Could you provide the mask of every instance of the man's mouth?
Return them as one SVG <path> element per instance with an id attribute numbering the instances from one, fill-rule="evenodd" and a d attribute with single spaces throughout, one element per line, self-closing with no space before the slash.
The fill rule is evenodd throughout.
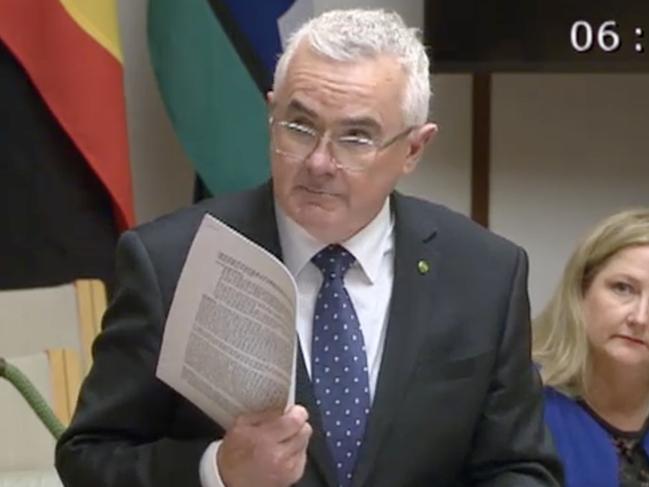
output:
<path id="1" fill-rule="evenodd" d="M 323 196 L 335 196 L 334 192 L 323 189 L 317 188 L 313 188 L 306 186 L 301 186 L 301 189 L 311 194 L 313 194 Z"/>

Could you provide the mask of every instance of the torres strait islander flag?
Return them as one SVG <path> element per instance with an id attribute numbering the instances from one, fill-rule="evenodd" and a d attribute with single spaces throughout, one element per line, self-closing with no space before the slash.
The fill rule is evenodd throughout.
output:
<path id="1" fill-rule="evenodd" d="M 313 13 L 313 0 L 149 0 L 148 32 L 151 57 L 161 93 L 176 132 L 203 183 L 212 194 L 252 187 L 269 177 L 266 93 L 271 87 L 276 61 L 289 34 Z"/>
<path id="2" fill-rule="evenodd" d="M 0 213 L 4 234 L 0 246 L 0 287 L 26 287 L 64 282 L 80 277 L 109 278 L 117 233 L 135 223 L 127 138 L 122 62 L 118 33 L 116 0 L 0 0 L 0 181 L 3 198 Z"/>

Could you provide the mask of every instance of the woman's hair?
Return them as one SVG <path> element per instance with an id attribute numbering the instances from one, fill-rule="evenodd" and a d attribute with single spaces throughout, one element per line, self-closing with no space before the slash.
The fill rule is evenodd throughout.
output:
<path id="1" fill-rule="evenodd" d="M 586 380 L 590 357 L 582 307 L 583 298 L 594 278 L 613 256 L 622 250 L 630 247 L 649 244 L 649 208 L 640 208 L 621 212 L 613 215 L 599 223 L 577 247 L 568 262 L 556 291 L 546 307 L 533 323 L 533 358 L 540 367 L 544 384 L 558 389 L 572 396 L 582 396 L 587 388 Z"/>
<path id="2" fill-rule="evenodd" d="M 278 61 L 275 72 L 273 88 L 276 92 L 284 80 L 289 65 L 298 47 L 304 39 L 313 51 L 332 60 L 350 62 L 362 59 L 370 59 L 382 55 L 393 56 L 400 64 L 406 75 L 406 80 L 402 103 L 403 118 L 406 125 L 421 125 L 427 121 L 430 97 L 429 61 L 423 45 L 418 38 L 416 29 L 408 28 L 398 14 L 379 10 L 349 9 L 351 10 L 332 10 L 310 20 L 290 36 L 284 51 Z"/>

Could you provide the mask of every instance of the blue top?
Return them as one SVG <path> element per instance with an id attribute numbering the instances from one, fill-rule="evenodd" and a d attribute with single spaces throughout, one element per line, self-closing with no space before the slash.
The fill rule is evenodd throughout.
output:
<path id="1" fill-rule="evenodd" d="M 617 452 L 607 431 L 582 407 L 573 399 L 550 387 L 546 387 L 544 391 L 545 401 L 545 420 L 552 434 L 557 451 L 564 465 L 566 487 L 614 487 L 619 485 L 619 461 Z M 645 433 L 642 442 L 645 453 L 649 454 L 649 434 Z"/>

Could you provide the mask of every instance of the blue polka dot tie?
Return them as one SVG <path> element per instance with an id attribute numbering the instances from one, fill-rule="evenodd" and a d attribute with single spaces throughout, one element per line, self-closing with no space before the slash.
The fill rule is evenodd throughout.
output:
<path id="1" fill-rule="evenodd" d="M 363 337 L 355 310 L 343 282 L 343 277 L 356 258 L 339 245 L 330 245 L 313 257 L 312 261 L 323 273 L 323 282 L 316 300 L 313 323 L 312 354 L 312 381 L 317 404 L 321 413 L 326 439 L 335 464 L 339 486 L 344 487 L 350 485 L 359 449 L 362 442 L 370 406 L 367 360 Z"/>

